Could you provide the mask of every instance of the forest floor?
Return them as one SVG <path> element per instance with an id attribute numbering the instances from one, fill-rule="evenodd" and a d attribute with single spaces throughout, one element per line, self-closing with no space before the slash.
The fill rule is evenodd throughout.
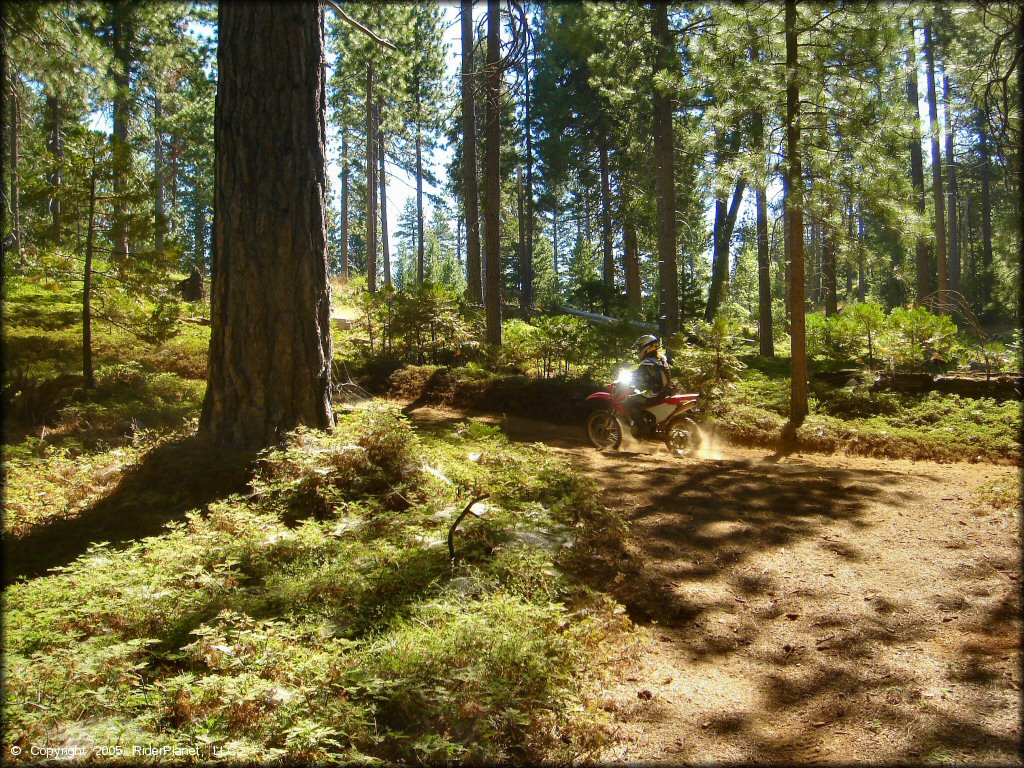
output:
<path id="1" fill-rule="evenodd" d="M 1020 470 L 991 464 L 948 464 L 817 454 L 772 457 L 763 450 L 716 446 L 685 460 L 642 448 L 602 454 L 587 446 L 582 429 L 513 417 L 501 419 L 473 413 L 473 419 L 501 422 L 512 441 L 542 442 L 565 453 L 599 484 L 605 504 L 622 512 L 629 532 L 616 551 L 608 551 L 583 578 L 621 601 L 642 632 L 641 653 L 622 660 L 605 685 L 602 706 L 616 717 L 615 741 L 601 762 L 964 762 L 1020 765 L 1021 706 L 1020 521 L 1016 498 Z M 463 413 L 433 406 L 408 411 L 419 424 L 459 420 Z"/>

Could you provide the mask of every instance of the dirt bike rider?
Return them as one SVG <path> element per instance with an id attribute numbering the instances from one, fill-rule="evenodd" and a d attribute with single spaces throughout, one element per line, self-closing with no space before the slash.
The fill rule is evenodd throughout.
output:
<path id="1" fill-rule="evenodd" d="M 636 437 L 641 438 L 647 437 L 655 425 L 655 420 L 652 414 L 643 410 L 645 406 L 664 397 L 672 388 L 668 362 L 660 348 L 660 342 L 657 336 L 648 334 L 640 337 L 632 347 L 637 355 L 638 365 L 631 375 L 634 392 L 625 403 Z"/>

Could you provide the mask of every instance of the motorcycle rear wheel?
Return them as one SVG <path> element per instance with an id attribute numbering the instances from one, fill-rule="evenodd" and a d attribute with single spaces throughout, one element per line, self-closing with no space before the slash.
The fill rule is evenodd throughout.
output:
<path id="1" fill-rule="evenodd" d="M 612 411 L 602 409 L 594 412 L 589 416 L 586 426 L 587 436 L 592 445 L 600 451 L 617 449 L 621 443 L 622 437 L 622 426 Z"/>
<path id="2" fill-rule="evenodd" d="M 665 431 L 665 441 L 668 449 L 675 456 L 682 457 L 700 449 L 701 441 L 701 433 L 697 425 L 692 419 L 685 417 L 676 417 L 667 427 Z"/>

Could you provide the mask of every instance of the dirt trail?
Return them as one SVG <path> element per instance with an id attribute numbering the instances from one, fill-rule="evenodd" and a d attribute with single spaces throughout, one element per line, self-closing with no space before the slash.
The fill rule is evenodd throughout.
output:
<path id="1" fill-rule="evenodd" d="M 616 744 L 601 760 L 612 762 L 965 762 L 1020 765 L 1020 528 L 1018 510 L 996 509 L 978 500 L 977 486 L 992 481 L 1019 483 L 1017 469 L 990 465 L 892 461 L 846 456 L 799 455 L 772 462 L 765 451 L 724 447 L 704 458 L 676 459 L 664 453 L 598 453 L 584 443 L 583 430 L 511 417 L 501 420 L 510 439 L 543 442 L 565 453 L 600 484 L 605 503 L 624 512 L 630 530 L 621 552 L 611 553 L 586 576 L 616 596 L 645 630 L 639 653 L 610 670 L 603 704 L 616 718 Z M 417 421 L 442 421 L 464 417 L 446 409 L 420 408 L 409 415 Z"/>

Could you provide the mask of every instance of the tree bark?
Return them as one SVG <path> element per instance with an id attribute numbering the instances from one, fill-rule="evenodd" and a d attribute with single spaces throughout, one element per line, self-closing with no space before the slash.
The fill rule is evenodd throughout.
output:
<path id="1" fill-rule="evenodd" d="M 500 0 L 488 0 L 487 33 L 487 60 L 485 78 L 486 119 L 485 136 L 485 267 L 486 278 L 485 295 L 486 336 L 488 343 L 494 347 L 500 347 L 502 339 L 501 329 L 500 216 L 500 97 L 501 73 L 499 66 L 500 52 Z"/>
<path id="2" fill-rule="evenodd" d="M 772 318 L 769 244 L 768 235 L 766 190 L 759 174 L 755 186 L 756 228 L 757 232 L 758 292 L 758 323 L 759 351 L 762 356 L 774 357 L 773 323 Z M 751 122 L 751 145 L 763 158 L 766 153 L 762 110 L 754 109 Z M 756 61 L 760 58 L 755 44 L 751 49 L 751 59 Z"/>
<path id="3" fill-rule="evenodd" d="M 417 222 L 417 285 L 422 286 L 425 281 L 425 252 L 424 229 L 423 196 L 422 140 L 420 120 L 417 120 L 416 133 L 416 200 Z M 417 88 L 417 111 L 419 111 L 419 92 Z"/>
<path id="4" fill-rule="evenodd" d="M 979 147 L 981 158 L 980 176 L 981 174 L 982 218 L 981 225 L 982 233 L 981 306 L 982 313 L 986 311 L 991 301 L 994 278 L 992 271 L 993 265 L 993 242 L 991 190 L 991 157 L 988 144 L 987 125 L 987 117 L 980 109 L 978 113 Z"/>
<path id="5" fill-rule="evenodd" d="M 745 179 L 741 176 L 736 182 L 731 201 L 727 206 L 727 200 L 723 197 L 716 197 L 715 218 L 713 234 L 713 256 L 712 273 L 708 301 L 705 312 L 705 321 L 710 322 L 718 313 L 729 283 L 730 251 L 729 247 L 746 184 Z M 739 134 L 737 130 L 728 150 L 728 157 L 738 150 L 739 142 Z"/>
<path id="6" fill-rule="evenodd" d="M 83 371 L 84 387 L 89 390 L 95 387 L 92 352 L 91 311 L 92 270 L 94 251 L 95 208 L 96 198 L 96 172 L 94 166 L 90 178 L 90 187 L 89 210 L 83 281 Z"/>
<path id="7" fill-rule="evenodd" d="M 948 267 L 946 253 L 945 202 L 943 192 L 942 164 L 940 146 L 940 130 L 937 113 L 937 97 L 935 79 L 934 54 L 934 44 L 931 31 L 931 25 L 926 24 L 924 30 L 926 51 L 928 95 L 932 164 L 933 188 L 933 197 L 935 212 L 935 244 L 939 291 L 949 291 Z"/>
<path id="8" fill-rule="evenodd" d="M 159 124 L 163 117 L 160 95 L 154 95 L 154 167 L 155 219 L 154 223 L 155 243 L 155 249 L 159 254 L 164 250 L 165 242 L 167 215 L 166 217 L 163 135 Z"/>
<path id="9" fill-rule="evenodd" d="M 822 226 L 821 260 L 822 268 L 822 286 L 824 299 L 825 317 L 831 317 L 838 312 L 837 295 L 836 234 L 830 223 L 823 221 Z"/>
<path id="10" fill-rule="evenodd" d="M 47 149 L 51 157 L 51 167 L 48 183 L 50 190 L 49 208 L 51 215 L 51 238 L 53 243 L 59 244 L 61 239 L 62 219 L 61 199 L 63 194 L 62 187 L 62 170 L 64 153 L 63 111 L 59 97 L 49 92 L 46 97 L 49 128 L 47 142 Z"/>
<path id="11" fill-rule="evenodd" d="M 921 145 L 921 125 L 919 105 L 918 76 L 914 24 L 911 20 L 909 43 L 907 53 L 908 83 L 908 104 L 913 115 L 912 126 L 912 136 L 910 141 L 911 177 L 919 215 L 923 219 L 926 209 L 924 185 L 923 156 Z M 931 285 L 929 265 L 929 250 L 927 239 L 922 235 L 917 238 L 915 253 L 916 288 L 915 295 L 919 303 L 931 292 Z"/>
<path id="12" fill-rule="evenodd" d="M 461 34 L 462 52 L 461 95 L 463 136 L 464 200 L 466 221 L 467 265 L 467 291 L 470 302 L 480 303 L 483 297 L 480 249 L 478 182 L 476 155 L 475 92 L 473 50 L 474 43 L 472 9 L 474 0 L 461 0 Z"/>
<path id="13" fill-rule="evenodd" d="M 866 300 L 866 282 L 863 215 L 858 205 L 857 223 L 858 229 L 857 254 L 857 270 L 858 276 L 857 295 L 858 301 L 863 302 Z"/>
<path id="14" fill-rule="evenodd" d="M 375 122 L 377 130 L 377 149 L 380 203 L 381 245 L 381 256 L 384 275 L 384 286 L 391 286 L 392 282 L 388 235 L 386 189 L 385 151 L 384 134 L 382 124 L 382 101 L 378 100 Z"/>
<path id="15" fill-rule="evenodd" d="M 347 130 L 342 129 L 342 158 L 341 181 L 341 226 L 342 230 L 341 255 L 341 280 L 347 282 L 349 278 L 349 176 Z"/>
<path id="16" fill-rule="evenodd" d="M 128 123 L 130 104 L 130 67 L 129 41 L 133 33 L 126 17 L 129 12 L 127 4 L 123 2 L 115 2 L 111 7 L 112 20 L 113 78 L 114 88 L 112 130 L 111 140 L 113 159 L 112 169 L 113 207 L 111 217 L 110 234 L 113 246 L 112 258 L 115 263 L 123 265 L 129 254 L 127 214 L 127 180 L 131 170 L 131 154 L 128 142 Z"/>
<path id="17" fill-rule="evenodd" d="M 9 146 L 10 178 L 11 233 L 12 239 L 10 249 L 18 255 L 18 268 L 20 272 L 24 272 L 26 265 L 21 231 L 19 161 L 20 157 L 19 134 L 21 121 L 20 104 L 16 86 L 16 75 L 11 71 L 10 76 L 10 142 Z"/>
<path id="18" fill-rule="evenodd" d="M 948 222 L 948 246 L 947 250 L 949 263 L 949 288 L 955 291 L 960 291 L 961 273 L 961 263 L 960 240 L 958 213 L 959 201 L 957 171 L 957 164 L 955 158 L 950 88 L 948 72 L 943 72 L 943 99 L 945 107 L 945 146 L 948 177 L 947 202 Z"/>
<path id="19" fill-rule="evenodd" d="M 367 64 L 367 74 L 365 104 L 366 108 L 366 153 L 365 165 L 367 214 L 366 219 L 366 252 L 367 286 L 369 293 L 377 292 L 377 245 L 376 224 L 377 220 L 376 191 L 376 131 L 374 123 L 374 95 L 373 90 L 374 68 L 372 60 Z"/>
<path id="20" fill-rule="evenodd" d="M 666 341 L 677 332 L 679 315 L 678 302 L 678 280 L 676 260 L 676 235 L 674 181 L 673 108 L 671 100 L 664 90 L 655 85 L 653 99 L 654 125 L 654 146 L 656 161 L 657 232 L 659 268 L 660 330 Z M 667 73 L 672 56 L 673 44 L 669 30 L 667 3 L 654 0 L 651 5 L 652 15 L 652 35 L 655 45 L 654 76 L 657 83 L 660 74 Z"/>
<path id="21" fill-rule="evenodd" d="M 800 149 L 800 116 L 798 70 L 798 49 L 795 0 L 785 0 L 786 79 L 787 105 L 786 109 L 787 163 L 785 178 L 785 204 L 789 222 L 787 229 L 792 275 L 790 290 L 791 320 L 791 375 L 790 424 L 794 429 L 802 424 L 808 412 L 808 392 L 805 329 L 805 304 L 803 280 L 796 276 L 803 276 L 803 185 Z"/>
<path id="22" fill-rule="evenodd" d="M 193 211 L 193 219 L 194 251 L 193 255 L 195 266 L 199 269 L 202 274 L 206 274 L 205 261 L 205 218 L 203 206 L 197 201 L 194 206 Z"/>
<path id="23" fill-rule="evenodd" d="M 605 292 L 603 308 L 606 315 L 610 313 L 610 300 L 615 288 L 615 268 L 613 250 L 613 240 L 611 210 L 611 197 L 609 163 L 607 146 L 608 140 L 605 134 L 600 147 L 600 170 L 601 182 L 603 275 L 603 281 Z"/>
<path id="24" fill-rule="evenodd" d="M 631 306 L 639 311 L 642 302 L 639 266 L 639 248 L 636 228 L 628 209 L 627 198 L 627 177 L 624 171 L 620 170 L 619 193 L 620 218 L 623 228 L 623 270 L 625 277 L 626 297 Z"/>
<path id="25" fill-rule="evenodd" d="M 524 128 L 526 148 L 526 193 L 525 210 L 527 223 L 526 230 L 525 273 L 523 281 L 523 307 L 524 315 L 528 318 L 533 306 L 533 292 L 534 270 L 533 266 L 535 221 L 534 220 L 533 181 L 533 152 L 531 118 L 530 51 L 527 51 L 524 61 L 524 77 L 525 87 L 524 112 Z"/>
<path id="26" fill-rule="evenodd" d="M 519 269 L 520 285 L 520 309 L 525 313 L 528 308 L 526 297 L 528 292 L 527 285 L 527 275 L 526 232 L 527 224 L 525 214 L 524 186 L 522 168 L 521 166 L 517 168 L 517 208 Z"/>
<path id="27" fill-rule="evenodd" d="M 331 404 L 331 343 L 327 227 L 324 206 L 327 186 L 325 148 L 326 93 L 322 67 L 323 6 L 319 4 L 224 3 L 219 6 L 218 85 L 215 112 L 215 232 L 213 254 L 216 265 L 211 304 L 212 326 L 208 385 L 199 428 L 220 444 L 253 449 L 275 443 L 299 425 L 328 429 L 333 423 Z"/>

